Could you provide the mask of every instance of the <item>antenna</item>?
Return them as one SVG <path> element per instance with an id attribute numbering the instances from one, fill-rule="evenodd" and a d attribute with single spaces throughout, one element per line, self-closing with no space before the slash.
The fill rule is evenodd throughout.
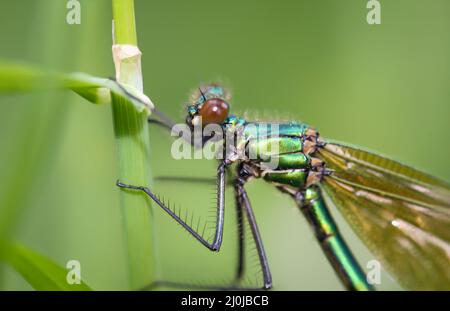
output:
<path id="1" fill-rule="evenodd" d="M 199 90 L 202 97 L 205 102 L 207 100 L 205 95 L 199 86 Z"/>

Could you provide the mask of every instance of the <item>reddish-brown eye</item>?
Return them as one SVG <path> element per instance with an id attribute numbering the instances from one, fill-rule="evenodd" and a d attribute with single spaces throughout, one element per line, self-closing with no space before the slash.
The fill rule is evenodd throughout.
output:
<path id="1" fill-rule="evenodd" d="M 202 121 L 203 125 L 214 123 L 217 124 L 221 124 L 225 119 L 228 115 L 229 108 L 227 103 L 221 99 L 217 98 L 212 98 L 204 102 L 199 111 L 199 115 L 202 117 Z"/>

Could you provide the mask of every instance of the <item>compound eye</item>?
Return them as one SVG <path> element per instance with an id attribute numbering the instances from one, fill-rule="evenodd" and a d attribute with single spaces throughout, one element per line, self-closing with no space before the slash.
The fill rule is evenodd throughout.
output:
<path id="1" fill-rule="evenodd" d="M 203 125 L 210 124 L 221 124 L 225 120 L 228 115 L 229 107 L 227 103 L 221 99 L 217 98 L 212 98 L 205 101 L 199 110 L 199 114 L 202 118 Z"/>

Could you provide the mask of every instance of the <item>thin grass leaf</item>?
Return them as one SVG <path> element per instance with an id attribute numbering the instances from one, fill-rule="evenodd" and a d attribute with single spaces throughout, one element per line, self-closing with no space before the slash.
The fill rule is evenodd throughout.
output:
<path id="1" fill-rule="evenodd" d="M 14 243 L 2 242 L 0 252 L 0 259 L 13 268 L 36 290 L 74 291 L 87 291 L 91 290 L 82 280 L 80 284 L 69 284 L 66 279 L 68 271 L 50 259 L 29 249 L 24 246 Z"/>
<path id="2" fill-rule="evenodd" d="M 130 287 L 136 289 L 144 287 L 154 282 L 158 276 L 155 251 L 155 227 L 153 215 L 155 209 L 150 203 L 150 199 L 141 193 L 137 195 L 126 191 L 120 191 L 121 211 L 123 219 L 128 262 Z M 136 184 L 151 185 L 150 150 L 150 145 L 147 116 L 130 106 L 125 104 L 121 98 L 112 94 L 112 102 L 113 120 L 116 137 L 119 179 L 126 182 L 131 181 Z M 134 0 L 112 0 L 113 14 L 113 57 L 117 80 L 122 83 L 119 87 L 124 84 L 133 86 L 133 89 L 142 92 L 143 88 L 142 80 L 141 53 L 137 45 L 137 39 L 134 6 Z"/>
<path id="3" fill-rule="evenodd" d="M 24 93 L 36 91 L 59 89 L 69 89 L 75 92 L 92 103 L 97 104 L 111 103 L 111 93 L 131 102 L 140 113 L 145 109 L 149 112 L 153 108 L 153 104 L 147 96 L 131 85 L 119 84 L 112 79 L 95 77 L 84 73 L 72 73 L 64 74 L 47 71 L 22 63 L 0 60 L 0 94 L 9 94 Z"/>

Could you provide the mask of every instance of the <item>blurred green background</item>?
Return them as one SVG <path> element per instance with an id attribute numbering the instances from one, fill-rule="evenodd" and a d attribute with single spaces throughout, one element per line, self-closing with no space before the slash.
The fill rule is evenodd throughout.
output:
<path id="1" fill-rule="evenodd" d="M 450 180 L 450 87 L 450 37 L 449 0 L 436 0 L 432 3 L 421 0 L 382 1 L 382 24 L 374 26 L 366 23 L 366 1 L 265 1 L 235 0 L 155 1 L 135 0 L 139 46 L 143 53 L 143 70 L 145 91 L 160 110 L 182 122 L 188 92 L 202 82 L 222 80 L 233 92 L 232 108 L 237 112 L 259 113 L 260 118 L 277 116 L 301 120 L 317 127 L 324 136 L 368 147 L 425 170 L 446 180 Z M 73 93 L 62 91 L 0 98 L 0 235 L 8 235 L 64 265 L 72 258 L 80 261 L 83 280 L 96 290 L 128 288 L 127 270 L 119 205 L 119 193 L 114 184 L 117 176 L 115 147 L 110 106 L 91 105 Z M 81 25 L 67 25 L 65 0 L 0 1 L 0 57 L 23 60 L 61 71 L 82 71 L 105 77 L 114 75 L 111 53 L 111 0 L 81 1 Z M 321 290 L 338 290 L 342 288 L 316 242 L 309 227 L 291 200 L 269 185 L 256 181 L 248 187 L 272 269 L 275 289 Z M 161 276 L 170 280 L 200 281 L 232 274 L 236 252 L 232 193 L 228 192 L 226 231 L 223 252 L 212 255 L 159 210 L 155 212 L 158 266 Z M 158 129 L 151 128 L 152 175 L 214 176 L 216 163 L 205 161 L 176 161 L 170 158 L 170 137 Z M 196 208 L 200 213 L 210 205 L 211 186 L 155 183 L 158 192 L 187 208 Z M 372 256 L 353 234 L 333 206 L 332 211 L 363 267 Z M 32 289 L 21 277 L 7 267 L 0 265 L 0 289 Z M 380 289 L 389 290 L 401 288 L 384 272 Z"/>

